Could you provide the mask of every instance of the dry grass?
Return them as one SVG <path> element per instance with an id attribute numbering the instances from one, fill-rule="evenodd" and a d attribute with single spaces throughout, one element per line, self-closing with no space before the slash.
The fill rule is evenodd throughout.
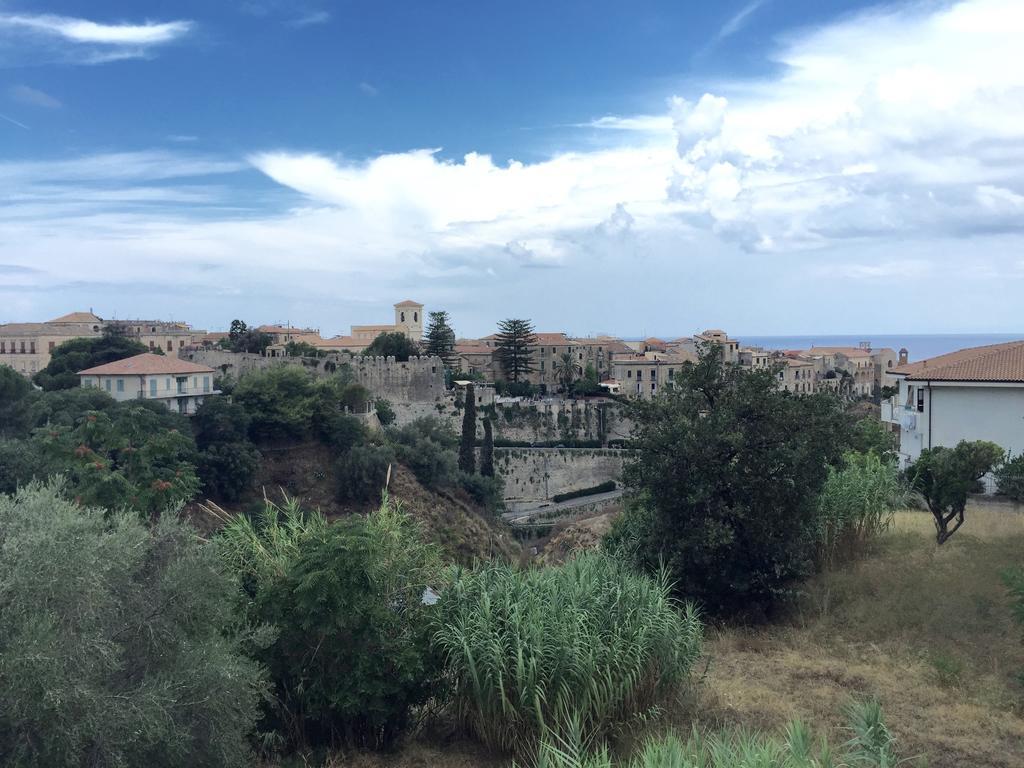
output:
<path id="1" fill-rule="evenodd" d="M 791 619 L 764 630 L 725 629 L 711 635 L 709 644 L 712 661 L 706 685 L 695 711 L 697 721 L 708 726 L 733 725 L 775 729 L 797 716 L 821 731 L 835 728 L 839 710 L 853 696 L 874 696 L 881 700 L 889 726 L 899 738 L 904 754 L 925 755 L 931 768 L 970 766 L 1024 766 L 1024 693 L 1017 675 L 1024 667 L 1021 627 L 1013 622 L 999 572 L 1024 558 L 1024 514 L 989 504 L 969 509 L 966 526 L 943 547 L 936 546 L 930 515 L 919 512 L 899 512 L 893 531 L 884 537 L 878 551 L 863 561 L 812 580 Z"/>

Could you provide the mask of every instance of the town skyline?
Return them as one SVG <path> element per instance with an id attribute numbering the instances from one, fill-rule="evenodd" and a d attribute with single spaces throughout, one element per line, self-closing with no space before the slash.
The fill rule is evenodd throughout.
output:
<path id="1" fill-rule="evenodd" d="M 333 331 L 370 318 L 361 311 L 406 294 L 450 312 L 467 335 L 481 335 L 503 316 L 530 317 L 539 328 L 636 336 L 723 327 L 737 333 L 1018 333 L 1024 279 L 1024 106 L 1015 96 L 1024 85 L 1024 8 L 1006 0 L 912 3 L 738 1 L 697 9 L 656 1 L 628 9 L 611 3 L 494 10 L 469 5 L 439 16 L 406 2 L 343 11 L 317 3 L 175 4 L 174 14 L 149 17 L 124 0 L 103 0 L 84 11 L 69 1 L 53 0 L 41 8 L 6 4 L 0 14 L 0 137 L 6 152 L 0 164 L 0 320 L 43 319 L 91 305 L 105 315 L 173 317 L 212 327 L 237 316 L 309 324 Z"/>

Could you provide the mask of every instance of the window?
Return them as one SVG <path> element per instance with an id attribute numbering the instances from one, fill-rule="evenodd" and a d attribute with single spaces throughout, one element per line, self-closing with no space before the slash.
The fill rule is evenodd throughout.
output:
<path id="1" fill-rule="evenodd" d="M 543 371 L 545 370 L 545 362 L 546 361 L 542 360 L 540 362 L 540 370 Z"/>
<path id="2" fill-rule="evenodd" d="M 2 354 L 6 353 L 6 342 L 4 341 L 0 341 L 0 354 Z"/>
<path id="3" fill-rule="evenodd" d="M 405 321 L 405 314 L 406 313 L 402 312 L 400 314 L 400 322 L 404 323 Z"/>
<path id="4" fill-rule="evenodd" d="M 173 345 L 172 341 L 168 340 L 167 343 L 167 351 L 173 351 Z"/>
<path id="5" fill-rule="evenodd" d="M 210 392 L 210 376 L 203 376 L 203 392 Z"/>
<path id="6" fill-rule="evenodd" d="M 171 388 L 171 378 L 169 377 L 165 379 L 165 389 L 169 391 Z"/>
<path id="7" fill-rule="evenodd" d="M 893 366 L 893 362 L 892 360 L 888 360 L 887 363 L 887 368 L 891 369 Z"/>
<path id="8" fill-rule="evenodd" d="M 124 379 L 117 379 L 116 384 L 116 391 L 120 393 L 124 392 Z"/>
<path id="9" fill-rule="evenodd" d="M 82 387 L 84 388 L 88 388 L 92 387 L 92 381 L 90 378 L 84 377 L 82 380 Z"/>
<path id="10" fill-rule="evenodd" d="M 656 387 L 656 383 L 652 381 L 651 386 L 651 390 L 652 392 L 655 391 Z"/>
<path id="11" fill-rule="evenodd" d="M 418 312 L 414 312 L 414 322 L 418 322 Z"/>
<path id="12" fill-rule="evenodd" d="M 670 379 L 671 380 L 674 376 L 674 370 L 672 369 L 668 369 L 667 373 L 668 379 Z"/>
<path id="13" fill-rule="evenodd" d="M 36 351 L 36 345 L 34 341 L 30 341 L 30 353 L 35 355 Z"/>
<path id="14" fill-rule="evenodd" d="M 157 397 L 157 388 L 158 384 L 157 380 L 154 378 L 149 380 L 149 388 L 151 397 Z"/>
<path id="15" fill-rule="evenodd" d="M 907 399 L 905 405 L 907 409 L 911 408 L 912 406 L 914 395 L 914 386 L 910 385 L 912 386 L 908 386 L 907 393 Z"/>
<path id="16" fill-rule="evenodd" d="M 917 411 L 923 413 L 925 409 L 924 394 L 924 388 L 919 387 L 917 390 Z"/>
<path id="17" fill-rule="evenodd" d="M 153 340 L 150 340 L 149 342 L 149 346 L 150 350 L 153 350 L 155 347 Z"/>
<path id="18" fill-rule="evenodd" d="M 636 377 L 638 381 L 642 380 L 642 375 L 643 371 L 639 368 L 636 373 Z"/>
<path id="19" fill-rule="evenodd" d="M 25 343 L 26 342 L 22 341 L 20 343 L 20 351 L 23 355 L 24 354 L 26 350 Z"/>
<path id="20" fill-rule="evenodd" d="M 52 353 L 54 351 L 55 347 L 55 342 L 51 341 L 48 344 L 48 352 Z"/>
<path id="21" fill-rule="evenodd" d="M 627 378 L 632 378 L 632 370 L 627 370 Z"/>
<path id="22" fill-rule="evenodd" d="M 107 392 L 111 392 L 111 381 L 109 378 L 104 380 L 104 387 Z"/>
<path id="23" fill-rule="evenodd" d="M 179 349 L 183 348 L 184 346 L 184 340 L 179 340 Z"/>

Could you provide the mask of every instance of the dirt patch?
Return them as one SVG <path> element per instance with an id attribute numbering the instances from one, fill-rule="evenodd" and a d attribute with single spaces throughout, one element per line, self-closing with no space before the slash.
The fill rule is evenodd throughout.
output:
<path id="1" fill-rule="evenodd" d="M 539 543 L 537 559 L 545 564 L 557 564 L 565 562 L 579 552 L 598 547 L 602 538 L 610 529 L 613 521 L 621 512 L 621 507 L 613 507 L 594 514 L 557 525 L 549 538 Z"/>

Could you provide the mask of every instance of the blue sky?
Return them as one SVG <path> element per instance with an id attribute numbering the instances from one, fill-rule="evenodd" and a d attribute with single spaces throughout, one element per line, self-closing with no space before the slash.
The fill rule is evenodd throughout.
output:
<path id="1" fill-rule="evenodd" d="M 0 1 L 0 321 L 39 319 L 90 306 L 103 316 L 171 316 L 216 329 L 233 319 L 313 325 L 328 334 L 387 318 L 391 302 L 411 297 L 451 312 L 462 335 L 483 335 L 509 315 L 530 316 L 543 331 L 681 334 L 714 325 L 739 333 L 1024 331 L 1024 72 L 1022 3 L 1003 0 L 872 5 L 800 0 L 708 3 L 514 2 L 287 2 L 283 0 L 73 3 Z"/>

